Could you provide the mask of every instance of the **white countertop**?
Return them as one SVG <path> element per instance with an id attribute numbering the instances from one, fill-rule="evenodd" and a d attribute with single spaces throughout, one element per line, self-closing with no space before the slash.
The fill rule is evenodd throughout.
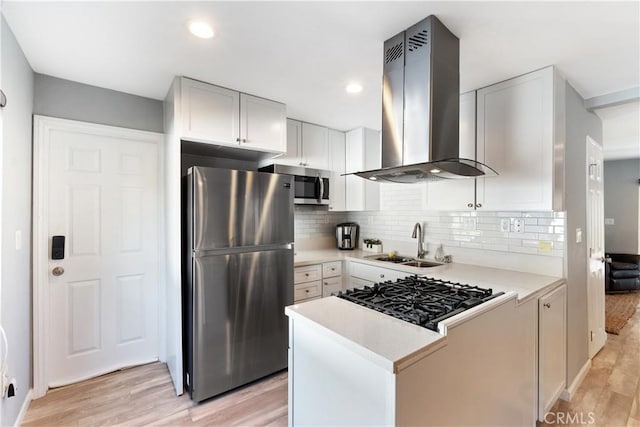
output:
<path id="1" fill-rule="evenodd" d="M 336 297 L 332 296 L 286 307 L 285 311 L 286 315 L 294 319 L 312 322 L 334 337 L 347 347 L 391 372 L 397 372 L 405 366 L 441 347 L 446 344 L 446 337 L 428 329 L 389 316 Z"/>
<path id="2" fill-rule="evenodd" d="M 358 250 L 344 251 L 336 249 L 323 249 L 319 250 L 296 250 L 294 258 L 294 266 L 301 266 L 340 260 L 355 261 L 390 269 L 404 271 L 410 274 L 417 274 L 449 281 L 491 288 L 496 292 L 505 292 L 514 291 L 518 296 L 518 301 L 523 304 L 533 298 L 537 298 L 551 290 L 564 282 L 564 278 L 551 276 L 485 267 L 467 264 L 455 263 L 445 264 L 436 267 L 422 268 L 411 267 L 387 262 L 377 261 L 373 258 L 377 256 L 385 256 L 386 254 L 375 254 Z"/>
<path id="3" fill-rule="evenodd" d="M 286 307 L 285 312 L 290 318 L 304 322 L 310 322 L 352 350 L 390 371 L 395 373 L 439 348 L 446 346 L 447 337 L 430 330 L 389 316 L 336 297 L 327 297 Z M 440 266 L 427 268 L 418 268 L 374 260 L 375 256 L 385 256 L 359 250 L 343 251 L 336 249 L 324 249 L 322 250 L 297 250 L 294 259 L 295 266 L 300 266 L 340 260 L 359 262 L 395 270 L 406 271 L 408 275 L 415 274 L 492 289 L 496 292 L 506 292 L 504 295 L 466 311 L 467 316 L 478 310 L 492 310 L 488 305 L 498 304 L 505 300 L 517 300 L 517 304 L 524 304 L 545 294 L 564 282 L 564 278 L 457 263 L 444 264 Z"/>

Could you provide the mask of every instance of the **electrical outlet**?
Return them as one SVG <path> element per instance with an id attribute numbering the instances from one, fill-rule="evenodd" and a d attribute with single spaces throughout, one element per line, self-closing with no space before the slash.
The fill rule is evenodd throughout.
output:
<path id="1" fill-rule="evenodd" d="M 516 233 L 523 233 L 524 229 L 523 220 L 518 218 L 510 218 L 511 226 L 511 232 Z"/>

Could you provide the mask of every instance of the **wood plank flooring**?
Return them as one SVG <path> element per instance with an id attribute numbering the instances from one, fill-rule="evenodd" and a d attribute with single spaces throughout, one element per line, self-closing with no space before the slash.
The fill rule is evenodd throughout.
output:
<path id="1" fill-rule="evenodd" d="M 287 422 L 287 375 L 286 370 L 257 382 L 196 405 L 185 395 L 176 398 L 166 365 L 155 363 L 116 372 L 76 384 L 48 391 L 46 396 L 31 403 L 24 421 L 23 426 L 101 426 L 110 425 L 145 426 L 229 426 L 233 425 L 256 426 L 285 426 Z M 640 310 L 630 320 L 619 335 L 609 335 L 605 347 L 594 357 L 590 371 L 571 402 L 559 400 L 551 411 L 552 415 L 546 419 L 553 423 L 538 423 L 542 427 L 576 425 L 617 426 L 640 427 Z M 592 424 L 588 413 L 592 413 Z"/>
<path id="2" fill-rule="evenodd" d="M 230 426 L 234 425 L 273 426 L 287 426 L 287 375 L 285 371 L 196 405 L 192 402 L 187 394 L 176 397 L 166 365 L 160 362 L 119 371 L 76 384 L 51 390 L 42 398 L 31 402 L 22 426 L 112 426 L 116 425 L 137 426 Z"/>

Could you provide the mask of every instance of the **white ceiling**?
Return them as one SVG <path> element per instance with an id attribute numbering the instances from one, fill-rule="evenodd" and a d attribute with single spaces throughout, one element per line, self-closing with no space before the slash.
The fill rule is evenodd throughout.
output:
<path id="1" fill-rule="evenodd" d="M 284 102 L 288 108 L 288 116 L 345 130 L 362 125 L 380 129 L 382 53 L 383 41 L 430 14 L 436 14 L 450 30 L 460 38 L 461 92 L 476 89 L 553 63 L 585 99 L 640 85 L 640 2 L 621 2 L 319 2 L 33 2 L 3 1 L 3 13 L 35 72 L 157 99 L 164 98 L 174 75 L 183 75 Z M 206 19 L 215 26 L 216 37 L 209 40 L 196 39 L 186 32 L 186 22 L 194 18 Z M 362 82 L 365 91 L 357 95 L 348 95 L 343 87 L 353 79 Z"/>

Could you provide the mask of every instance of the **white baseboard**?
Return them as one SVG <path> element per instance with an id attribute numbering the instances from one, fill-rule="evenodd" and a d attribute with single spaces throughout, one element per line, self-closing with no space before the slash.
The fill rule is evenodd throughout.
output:
<path id="1" fill-rule="evenodd" d="M 571 401 L 572 396 L 574 395 L 578 388 L 581 384 L 588 373 L 590 369 L 591 365 L 591 359 L 588 359 L 576 376 L 573 381 L 560 395 L 560 399 L 567 401 Z"/>
<path id="2" fill-rule="evenodd" d="M 29 390 L 22 405 L 19 413 L 18 414 L 15 424 L 15 426 L 19 426 L 21 425 L 23 421 L 29 406 L 32 399 L 32 395 L 33 389 L 29 389 Z"/>

